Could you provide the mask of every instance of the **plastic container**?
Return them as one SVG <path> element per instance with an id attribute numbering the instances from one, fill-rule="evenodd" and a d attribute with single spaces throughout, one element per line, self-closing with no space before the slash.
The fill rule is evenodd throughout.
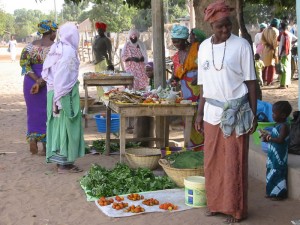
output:
<path id="1" fill-rule="evenodd" d="M 206 205 L 206 200 L 205 181 L 205 177 L 201 176 L 190 176 L 184 179 L 185 193 L 185 204 L 192 207 L 205 207 Z"/>
<path id="2" fill-rule="evenodd" d="M 100 114 L 97 114 L 92 117 L 95 119 L 98 131 L 98 132 L 102 133 L 106 133 L 106 116 L 104 116 Z M 120 122 L 120 115 L 118 114 L 111 114 L 111 122 L 110 129 L 111 133 L 115 133 L 119 132 Z"/>

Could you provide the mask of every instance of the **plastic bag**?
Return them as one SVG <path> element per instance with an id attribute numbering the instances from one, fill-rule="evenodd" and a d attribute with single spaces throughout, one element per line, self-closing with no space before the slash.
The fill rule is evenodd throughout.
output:
<path id="1" fill-rule="evenodd" d="M 295 154 L 300 155 L 300 118 L 300 111 L 295 111 L 293 114 L 293 120 L 291 120 L 290 138 L 290 142 L 288 148 L 288 152 L 292 154 Z"/>

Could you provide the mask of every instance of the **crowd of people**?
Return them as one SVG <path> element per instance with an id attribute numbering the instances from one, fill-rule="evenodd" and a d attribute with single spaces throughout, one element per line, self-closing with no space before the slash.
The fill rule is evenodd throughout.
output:
<path id="1" fill-rule="evenodd" d="M 244 39 L 233 34 L 232 29 L 231 13 L 234 9 L 230 7 L 223 1 L 216 1 L 206 7 L 204 20 L 211 25 L 212 35 L 207 38 L 204 32 L 195 28 L 190 31 L 186 26 L 174 25 L 171 32 L 172 43 L 177 50 L 172 57 L 173 65 L 172 77 L 169 82 L 173 87 L 178 85 L 183 99 L 198 103 L 198 107 L 194 116 L 189 147 L 196 149 L 204 143 L 204 163 L 207 204 L 207 216 L 222 214 L 228 215 L 224 223 L 236 223 L 247 218 L 248 166 L 249 136 L 256 130 L 257 124 L 256 110 L 257 106 L 257 98 L 256 85 L 258 81 L 261 86 L 272 84 L 275 72 L 275 64 L 281 64 L 280 87 L 287 88 L 291 81 L 291 46 L 297 39 L 287 29 L 287 24 L 276 19 L 272 20 L 269 26 L 264 23 L 260 24 L 260 31 L 255 38 L 256 53 L 254 56 L 250 44 Z M 66 23 L 59 28 L 59 39 L 55 42 L 58 28 L 57 24 L 49 20 L 43 20 L 38 25 L 38 33 L 42 38 L 28 44 L 22 51 L 20 63 L 24 77 L 24 96 L 27 108 L 27 139 L 31 153 L 46 156 L 46 163 L 56 163 L 58 173 L 77 173 L 83 171 L 74 164 L 77 158 L 84 156 L 84 144 L 81 112 L 79 98 L 78 79 L 80 62 L 78 57 L 79 33 L 77 27 L 71 23 Z M 281 200 L 287 197 L 287 149 L 289 126 L 286 121 L 292 110 L 290 105 L 286 100 L 273 104 L 273 117 L 276 124 L 271 133 L 262 133 L 262 138 L 269 143 L 269 149 L 267 165 L 267 174 L 266 197 L 275 200 Z M 132 90 L 143 90 L 155 87 L 154 83 L 153 62 L 149 62 L 145 45 L 139 40 L 140 34 L 138 30 L 132 28 L 128 34 L 128 40 L 122 50 L 121 56 L 126 71 L 134 76 Z M 95 27 L 98 33 L 92 45 L 94 57 L 95 71 L 114 70 L 111 39 L 105 35 L 107 25 L 102 22 L 96 22 Z M 42 142 L 42 151 L 38 147 L 38 142 Z"/>

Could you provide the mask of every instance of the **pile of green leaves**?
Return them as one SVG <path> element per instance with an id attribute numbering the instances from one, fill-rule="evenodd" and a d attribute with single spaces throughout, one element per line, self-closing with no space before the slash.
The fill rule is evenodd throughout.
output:
<path id="1" fill-rule="evenodd" d="M 99 154 L 103 154 L 105 151 L 106 150 L 105 145 L 105 140 L 97 140 L 93 141 L 91 146 L 86 148 L 86 154 L 90 153 L 91 150 L 96 150 L 94 151 L 101 153 Z M 120 150 L 120 146 L 119 143 L 110 142 L 110 152 L 116 152 Z M 139 142 L 127 142 L 125 146 L 126 148 L 139 147 L 141 143 Z"/>
<path id="2" fill-rule="evenodd" d="M 129 168 L 126 164 L 117 163 L 114 169 L 109 170 L 102 167 L 96 164 L 93 164 L 88 172 L 85 176 L 81 178 L 80 182 L 86 189 L 88 195 L 98 198 L 102 196 L 111 196 L 148 191 L 162 190 L 165 189 L 174 188 L 176 185 L 171 181 L 169 177 L 165 176 L 155 176 L 151 170 L 144 168 L 133 169 Z"/>
<path id="3" fill-rule="evenodd" d="M 204 152 L 202 151 L 185 151 L 181 152 L 176 152 L 172 154 L 166 156 L 165 159 L 169 161 L 170 165 L 175 168 L 184 169 L 191 169 L 198 168 L 204 165 Z"/>

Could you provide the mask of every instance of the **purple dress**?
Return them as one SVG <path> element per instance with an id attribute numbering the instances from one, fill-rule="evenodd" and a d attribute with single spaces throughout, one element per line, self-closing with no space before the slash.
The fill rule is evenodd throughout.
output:
<path id="1" fill-rule="evenodd" d="M 46 141 L 46 132 L 47 110 L 47 90 L 46 86 L 41 88 L 37 94 L 30 94 L 30 90 L 35 82 L 30 76 L 26 75 L 29 72 L 33 72 L 40 78 L 45 58 L 51 47 L 45 47 L 35 46 L 29 43 L 23 50 L 21 54 L 20 63 L 24 77 L 24 83 L 23 88 L 24 96 L 27 108 L 27 136 L 26 138 L 28 142 L 34 140 L 44 142 Z"/>

